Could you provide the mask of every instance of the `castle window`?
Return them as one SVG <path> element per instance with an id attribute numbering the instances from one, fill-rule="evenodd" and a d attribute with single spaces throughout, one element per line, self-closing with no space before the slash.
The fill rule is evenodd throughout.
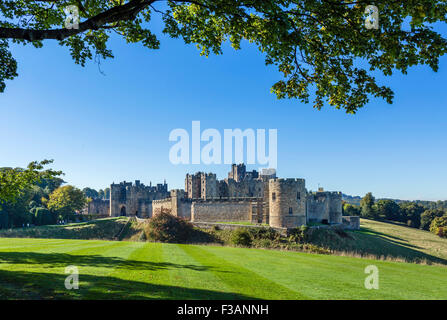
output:
<path id="1" fill-rule="evenodd" d="M 289 207 L 289 213 L 290 215 L 294 213 L 293 212 L 292 207 Z"/>
<path id="2" fill-rule="evenodd" d="M 301 199 L 301 195 L 300 192 L 297 192 L 297 200 L 300 200 Z"/>
<path id="3" fill-rule="evenodd" d="M 272 201 L 275 201 L 276 199 L 276 194 L 274 191 L 272 194 Z"/>

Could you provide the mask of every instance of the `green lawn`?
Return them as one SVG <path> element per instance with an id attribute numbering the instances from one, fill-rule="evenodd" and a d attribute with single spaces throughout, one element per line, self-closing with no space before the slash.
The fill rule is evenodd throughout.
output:
<path id="1" fill-rule="evenodd" d="M 339 236 L 334 232 L 323 230 L 315 230 L 308 241 L 315 244 L 337 251 L 344 252 L 351 255 L 360 255 L 371 256 L 403 261 L 442 264 L 447 265 L 447 239 L 441 238 L 430 232 L 405 226 L 401 224 L 388 222 L 382 222 L 371 220 L 361 219 L 361 229 L 354 231 L 347 231 L 347 237 Z"/>
<path id="2" fill-rule="evenodd" d="M 321 255 L 292 252 L 228 247 L 185 245 L 121 241 L 34 239 L 2 238 L 0 242 L 0 298 L 21 299 L 57 298 L 96 299 L 287 299 L 447 299 L 447 267 L 433 266 L 370 260 L 338 256 Z M 379 268 L 380 290 L 368 290 L 364 288 L 364 267 L 375 264 Z M 80 272 L 80 290 L 66 290 L 64 286 L 65 275 L 64 270 L 67 265 L 76 265 Z"/>

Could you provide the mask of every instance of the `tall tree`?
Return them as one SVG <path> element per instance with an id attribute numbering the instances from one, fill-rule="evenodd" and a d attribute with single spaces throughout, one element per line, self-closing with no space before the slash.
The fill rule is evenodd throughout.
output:
<path id="1" fill-rule="evenodd" d="M 400 214 L 400 208 L 398 204 L 395 201 L 386 199 L 382 199 L 377 201 L 376 205 L 377 215 L 382 217 L 388 220 L 394 220 L 398 221 Z"/>
<path id="2" fill-rule="evenodd" d="M 413 202 L 407 202 L 400 204 L 400 206 L 402 211 L 403 221 L 404 222 L 406 222 L 408 226 L 416 228 L 419 228 L 421 223 L 421 217 L 422 213 L 427 209 L 425 207 L 417 203 Z"/>
<path id="3" fill-rule="evenodd" d="M 44 160 L 40 162 L 34 161 L 29 164 L 26 169 L 18 168 L 0 168 L 0 207 L 7 202 L 13 203 L 27 190 L 33 185 L 42 181 L 42 179 L 53 179 L 63 174 L 62 171 L 56 171 L 52 169 L 44 169 L 46 165 L 51 164 L 54 160 Z"/>
<path id="4" fill-rule="evenodd" d="M 86 197 L 93 199 L 97 199 L 99 196 L 99 192 L 91 188 L 85 187 L 82 191 Z"/>
<path id="5" fill-rule="evenodd" d="M 366 218 L 377 218 L 377 213 L 374 207 L 375 199 L 372 194 L 371 192 L 368 192 L 362 199 L 360 203 L 361 211 L 361 215 Z"/>
<path id="6" fill-rule="evenodd" d="M 110 198 L 110 188 L 105 188 L 104 191 L 104 199 L 109 200 Z"/>
<path id="7" fill-rule="evenodd" d="M 149 28 L 148 22 L 156 15 L 160 15 L 164 24 L 163 32 L 172 38 L 182 38 L 184 42 L 197 44 L 201 55 L 222 54 L 222 44 L 229 41 L 234 49 L 240 49 L 242 40 L 250 41 L 264 54 L 266 65 L 275 65 L 283 76 L 270 90 L 279 98 L 295 98 L 307 103 L 312 96 L 314 107 L 320 109 L 326 103 L 353 113 L 368 102 L 371 96 L 383 98 L 390 104 L 393 99 L 393 91 L 377 82 L 373 73 L 378 71 L 385 75 L 392 75 L 396 70 L 406 74 L 410 66 L 427 65 L 434 71 L 438 70 L 439 58 L 447 52 L 447 41 L 434 29 L 447 20 L 447 2 L 440 0 L 408 0 L 404 1 L 386 0 L 373 1 L 378 11 L 368 11 L 370 1 L 333 0 L 323 1 L 297 0 L 173 0 L 169 1 L 141 0 L 6 0 L 0 2 L 0 91 L 4 91 L 6 79 L 14 79 L 17 75 L 17 62 L 8 48 L 12 42 L 42 47 L 44 40 L 50 39 L 58 41 L 59 45 L 68 47 L 71 55 L 77 64 L 84 65 L 88 59 L 109 58 L 114 56 L 108 46 L 108 40 L 113 33 L 124 38 L 129 43 L 139 43 L 150 49 L 158 49 L 160 45 L 158 38 Z M 66 11 L 69 5 L 77 6 L 68 17 Z"/>
<path id="8" fill-rule="evenodd" d="M 83 209 L 85 207 L 87 199 L 84 194 L 81 190 L 70 185 L 57 188 L 50 196 L 49 200 L 47 204 L 48 209 L 64 217 L 65 217 Z"/>

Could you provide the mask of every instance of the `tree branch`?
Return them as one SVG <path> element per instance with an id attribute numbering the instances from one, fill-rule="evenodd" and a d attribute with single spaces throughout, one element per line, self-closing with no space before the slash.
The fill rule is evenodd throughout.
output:
<path id="1" fill-rule="evenodd" d="M 89 30 L 95 30 L 106 27 L 107 24 L 121 21 L 132 20 L 145 8 L 157 0 L 133 0 L 123 5 L 117 6 L 103 12 L 79 24 L 79 28 L 75 29 L 57 29 L 35 30 L 20 28 L 10 28 L 0 27 L 0 39 L 15 39 L 33 41 L 47 39 L 53 39 L 62 40 L 66 38 L 83 32 Z"/>

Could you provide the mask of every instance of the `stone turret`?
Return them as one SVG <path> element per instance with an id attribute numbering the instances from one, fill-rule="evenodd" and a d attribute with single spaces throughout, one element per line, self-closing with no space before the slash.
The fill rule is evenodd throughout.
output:
<path id="1" fill-rule="evenodd" d="M 276 178 L 269 180 L 269 224 L 273 227 L 294 228 L 306 224 L 306 198 L 305 179 L 280 179 Z"/>

